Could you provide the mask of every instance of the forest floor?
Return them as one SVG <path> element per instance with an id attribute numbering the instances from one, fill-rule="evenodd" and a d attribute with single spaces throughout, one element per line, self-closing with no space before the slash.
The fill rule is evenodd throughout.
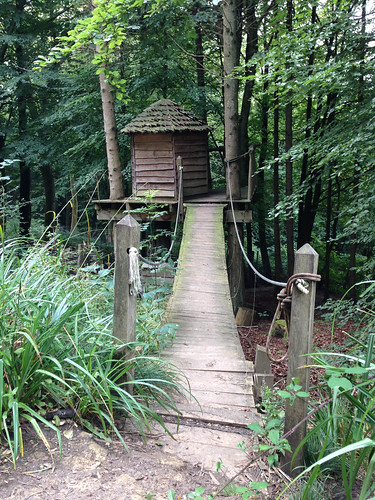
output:
<path id="1" fill-rule="evenodd" d="M 17 461 L 17 470 L 13 470 L 9 455 L 3 453 L 0 459 L 0 499 L 5 500 L 65 500 L 69 498 L 76 500 L 92 499 L 97 500 L 158 500 L 167 499 L 168 492 L 172 489 L 176 491 L 175 499 L 184 498 L 198 487 L 204 487 L 206 494 L 219 490 L 226 480 L 224 474 L 206 470 L 198 464 L 190 463 L 181 456 L 168 453 L 163 449 L 165 434 L 158 429 L 144 441 L 140 435 L 125 426 L 123 433 L 129 448 L 129 453 L 118 441 L 108 442 L 97 439 L 79 427 L 71 420 L 66 420 L 61 427 L 63 447 L 62 459 L 60 461 L 57 439 L 48 428 L 45 432 L 52 444 L 51 454 L 26 423 L 23 427 L 24 456 Z M 239 332 L 246 359 L 254 361 L 256 344 L 265 345 L 268 329 L 272 318 L 259 317 L 251 327 L 240 327 Z M 319 319 L 315 320 L 314 339 L 314 347 L 331 349 L 333 343 L 343 349 L 346 338 L 344 331 L 350 331 L 351 325 L 335 329 L 332 336 L 330 324 Z M 258 468 L 259 480 L 267 480 L 271 485 L 267 490 L 267 494 L 256 498 L 275 499 L 285 484 L 281 475 L 276 469 L 270 470 L 266 463 L 258 460 L 253 466 Z M 281 386 L 285 385 L 287 361 L 272 364 L 275 380 Z M 283 355 L 288 346 L 282 337 L 272 337 L 271 353 L 276 357 Z M 311 382 L 315 385 L 319 375 L 317 371 L 312 370 Z M 224 499 L 238 498 L 227 491 L 225 495 L 216 497 Z M 246 471 L 242 478 L 236 481 L 240 484 L 246 484 Z M 243 439 L 239 433 L 239 443 Z M 244 463 L 248 460 L 244 454 Z"/>
<path id="2" fill-rule="evenodd" d="M 333 352 L 338 346 L 341 352 L 345 352 L 350 349 L 345 345 L 348 338 L 346 332 L 351 333 L 354 327 L 354 323 L 350 322 L 333 330 L 331 324 L 326 321 L 319 319 L 315 319 L 313 337 L 313 352 L 320 351 L 326 351 Z M 238 329 L 241 342 L 244 353 L 247 360 L 255 362 L 256 345 L 265 346 L 271 322 L 271 319 L 259 319 L 253 326 L 247 327 L 239 327 Z M 280 361 L 271 362 L 271 366 L 274 377 L 274 381 L 280 389 L 285 388 L 287 374 L 288 362 L 287 358 Z M 288 346 L 287 342 L 283 336 L 272 336 L 270 342 L 270 351 L 273 359 L 277 360 L 283 358 L 287 350 Z M 322 369 L 311 368 L 310 387 L 316 387 L 319 378 L 322 374 Z"/>

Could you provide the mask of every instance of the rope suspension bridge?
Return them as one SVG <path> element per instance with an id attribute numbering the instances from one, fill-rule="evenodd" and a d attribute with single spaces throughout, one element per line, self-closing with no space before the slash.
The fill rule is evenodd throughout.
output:
<path id="1" fill-rule="evenodd" d="M 183 237 L 180 249 L 178 270 L 167 312 L 167 321 L 180 325 L 174 343 L 162 356 L 182 370 L 187 377 L 193 398 L 179 401 L 178 431 L 170 429 L 176 440 L 166 439 L 166 450 L 183 454 L 183 458 L 212 469 L 219 460 L 231 465 L 233 473 L 244 464 L 244 456 L 237 446 L 240 441 L 238 431 L 246 433 L 247 425 L 257 420 L 252 388 L 253 378 L 253 365 L 245 360 L 237 333 L 228 283 L 223 222 L 223 210 L 226 203 L 199 203 L 196 199 L 196 203 L 185 203 L 186 211 Z M 292 293 L 292 283 L 297 291 L 294 309 L 291 313 L 290 338 L 298 338 L 296 351 L 290 350 L 290 355 L 293 359 L 291 376 L 299 375 L 304 389 L 308 389 L 308 372 L 305 368 L 306 359 L 300 356 L 310 351 L 312 324 L 315 296 L 315 284 L 320 278 L 317 274 L 317 253 L 306 244 L 296 256 L 295 274 L 286 283 L 276 282 L 263 276 L 248 262 L 256 274 L 273 285 L 282 286 L 281 301 L 288 302 Z M 128 214 L 117 225 L 115 288 L 114 333 L 124 343 L 133 342 L 135 329 L 136 291 L 140 280 L 136 272 L 139 246 L 139 224 Z M 304 418 L 305 408 L 296 405 L 289 417 L 289 429 Z M 230 201 L 233 221 L 238 236 L 235 213 L 230 190 Z M 165 258 L 157 262 L 145 261 L 156 268 L 165 262 Z M 303 438 L 303 433 L 294 433 L 297 443 Z M 300 334 L 301 329 L 309 333 L 310 337 Z M 182 209 L 179 204 L 176 219 Z M 239 238 L 241 248 L 246 258 L 242 243 Z"/>

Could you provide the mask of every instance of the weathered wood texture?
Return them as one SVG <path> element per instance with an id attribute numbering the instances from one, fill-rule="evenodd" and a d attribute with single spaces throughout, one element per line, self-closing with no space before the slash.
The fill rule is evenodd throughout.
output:
<path id="1" fill-rule="evenodd" d="M 291 382 L 292 378 L 298 378 L 303 391 L 308 391 L 310 379 L 309 356 L 306 355 L 312 352 L 312 338 L 316 289 L 316 284 L 313 280 L 309 285 L 309 294 L 301 293 L 295 285 L 293 289 L 289 334 L 288 367 L 287 384 Z M 306 244 L 295 253 L 294 274 L 303 273 L 317 274 L 319 254 L 308 244 Z M 285 417 L 285 432 L 291 430 L 306 417 L 308 409 L 308 403 L 306 398 L 296 398 L 293 405 L 286 404 Z M 291 471 L 290 464 L 293 454 L 287 453 L 282 459 L 283 466 L 287 472 L 295 476 L 299 473 L 304 462 L 303 457 L 303 447 L 294 459 Z M 300 425 L 288 438 L 293 453 L 305 437 L 307 421 Z"/>
<path id="2" fill-rule="evenodd" d="M 174 284 L 173 292 L 168 308 L 168 321 L 181 325 L 173 345 L 165 354 L 168 360 L 180 368 L 189 379 L 192 392 L 201 406 L 193 399 L 183 402 L 179 406 L 184 416 L 210 421 L 244 425 L 256 419 L 251 386 L 252 378 L 252 365 L 245 361 L 238 336 L 230 298 L 226 266 L 223 224 L 223 205 L 192 205 L 188 204 L 179 259 L 179 268 Z"/>
<path id="3" fill-rule="evenodd" d="M 141 196 L 146 192 L 150 190 L 156 190 L 161 193 L 163 197 L 168 197 L 175 198 L 177 194 L 176 171 L 173 150 L 173 134 L 135 134 L 132 138 L 132 166 L 133 192 Z"/>
<path id="4" fill-rule="evenodd" d="M 118 339 L 119 343 L 123 344 L 135 341 L 136 317 L 136 295 L 130 295 L 129 290 L 129 260 L 128 249 L 131 247 L 139 248 L 140 238 L 140 226 L 131 215 L 127 215 L 116 224 L 115 253 L 116 257 L 114 286 L 114 303 L 113 332 L 114 336 Z"/>
<path id="5" fill-rule="evenodd" d="M 183 188 L 184 196 L 203 194 L 208 192 L 208 171 L 209 167 L 208 148 L 208 137 L 207 132 L 187 132 L 174 135 L 174 144 L 175 156 L 181 156 L 183 167 Z"/>
<path id="6" fill-rule="evenodd" d="M 183 167 L 183 182 L 184 196 L 202 194 L 208 192 L 209 165 L 207 132 L 183 132 L 181 133 L 136 134 L 132 136 L 132 166 L 133 192 L 141 196 L 150 190 L 157 190 L 157 198 L 161 197 L 177 199 L 178 195 L 178 178 L 176 168 L 177 157 L 181 155 Z"/>

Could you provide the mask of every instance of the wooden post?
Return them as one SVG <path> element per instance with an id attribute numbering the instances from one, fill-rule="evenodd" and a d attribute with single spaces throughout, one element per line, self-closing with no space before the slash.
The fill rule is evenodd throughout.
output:
<path id="1" fill-rule="evenodd" d="M 251 201 L 253 195 L 256 188 L 255 165 L 255 149 L 258 144 L 252 144 L 249 149 L 249 160 L 248 181 L 248 187 L 247 200 Z"/>
<path id="2" fill-rule="evenodd" d="M 298 378 L 303 391 L 309 392 L 310 369 L 306 366 L 309 362 L 309 357 L 305 355 L 311 352 L 316 288 L 315 281 L 309 281 L 309 293 L 305 294 L 298 290 L 296 285 L 293 288 L 289 334 L 288 365 L 287 385 L 291 382 L 293 378 Z M 287 453 L 282 459 L 283 470 L 295 477 L 300 472 L 304 457 L 302 448 L 291 463 L 293 454 L 306 434 L 306 421 L 289 436 L 288 440 L 293 453 Z M 309 273 L 316 274 L 318 267 L 318 253 L 308 244 L 306 244 L 295 253 L 294 274 L 303 273 Z M 287 401 L 285 413 L 285 433 L 292 429 L 306 417 L 308 409 L 307 398 L 296 398 L 292 407 Z"/>
<path id="3" fill-rule="evenodd" d="M 140 226 L 136 220 L 129 214 L 128 214 L 116 224 L 115 257 L 116 255 L 115 267 L 114 290 L 114 304 L 113 333 L 114 337 L 118 339 L 119 343 L 124 344 L 135 341 L 136 323 L 136 303 L 137 299 L 136 294 L 130 296 L 129 289 L 129 261 L 128 248 L 133 247 L 139 249 L 140 239 Z"/>
<path id="4" fill-rule="evenodd" d="M 243 304 L 244 284 L 244 267 L 241 248 L 240 247 L 235 229 L 235 223 L 228 223 L 228 255 L 229 277 L 229 282 L 233 311 L 236 315 L 239 306 Z M 243 241 L 243 234 L 242 225 L 237 225 L 240 237 Z"/>

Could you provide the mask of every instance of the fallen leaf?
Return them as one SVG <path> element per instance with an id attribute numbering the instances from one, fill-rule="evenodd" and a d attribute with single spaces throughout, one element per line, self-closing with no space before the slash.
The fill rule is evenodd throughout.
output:
<path id="1" fill-rule="evenodd" d="M 70 429 L 65 431 L 64 430 L 63 434 L 65 438 L 69 440 L 73 438 L 73 429 Z"/>

